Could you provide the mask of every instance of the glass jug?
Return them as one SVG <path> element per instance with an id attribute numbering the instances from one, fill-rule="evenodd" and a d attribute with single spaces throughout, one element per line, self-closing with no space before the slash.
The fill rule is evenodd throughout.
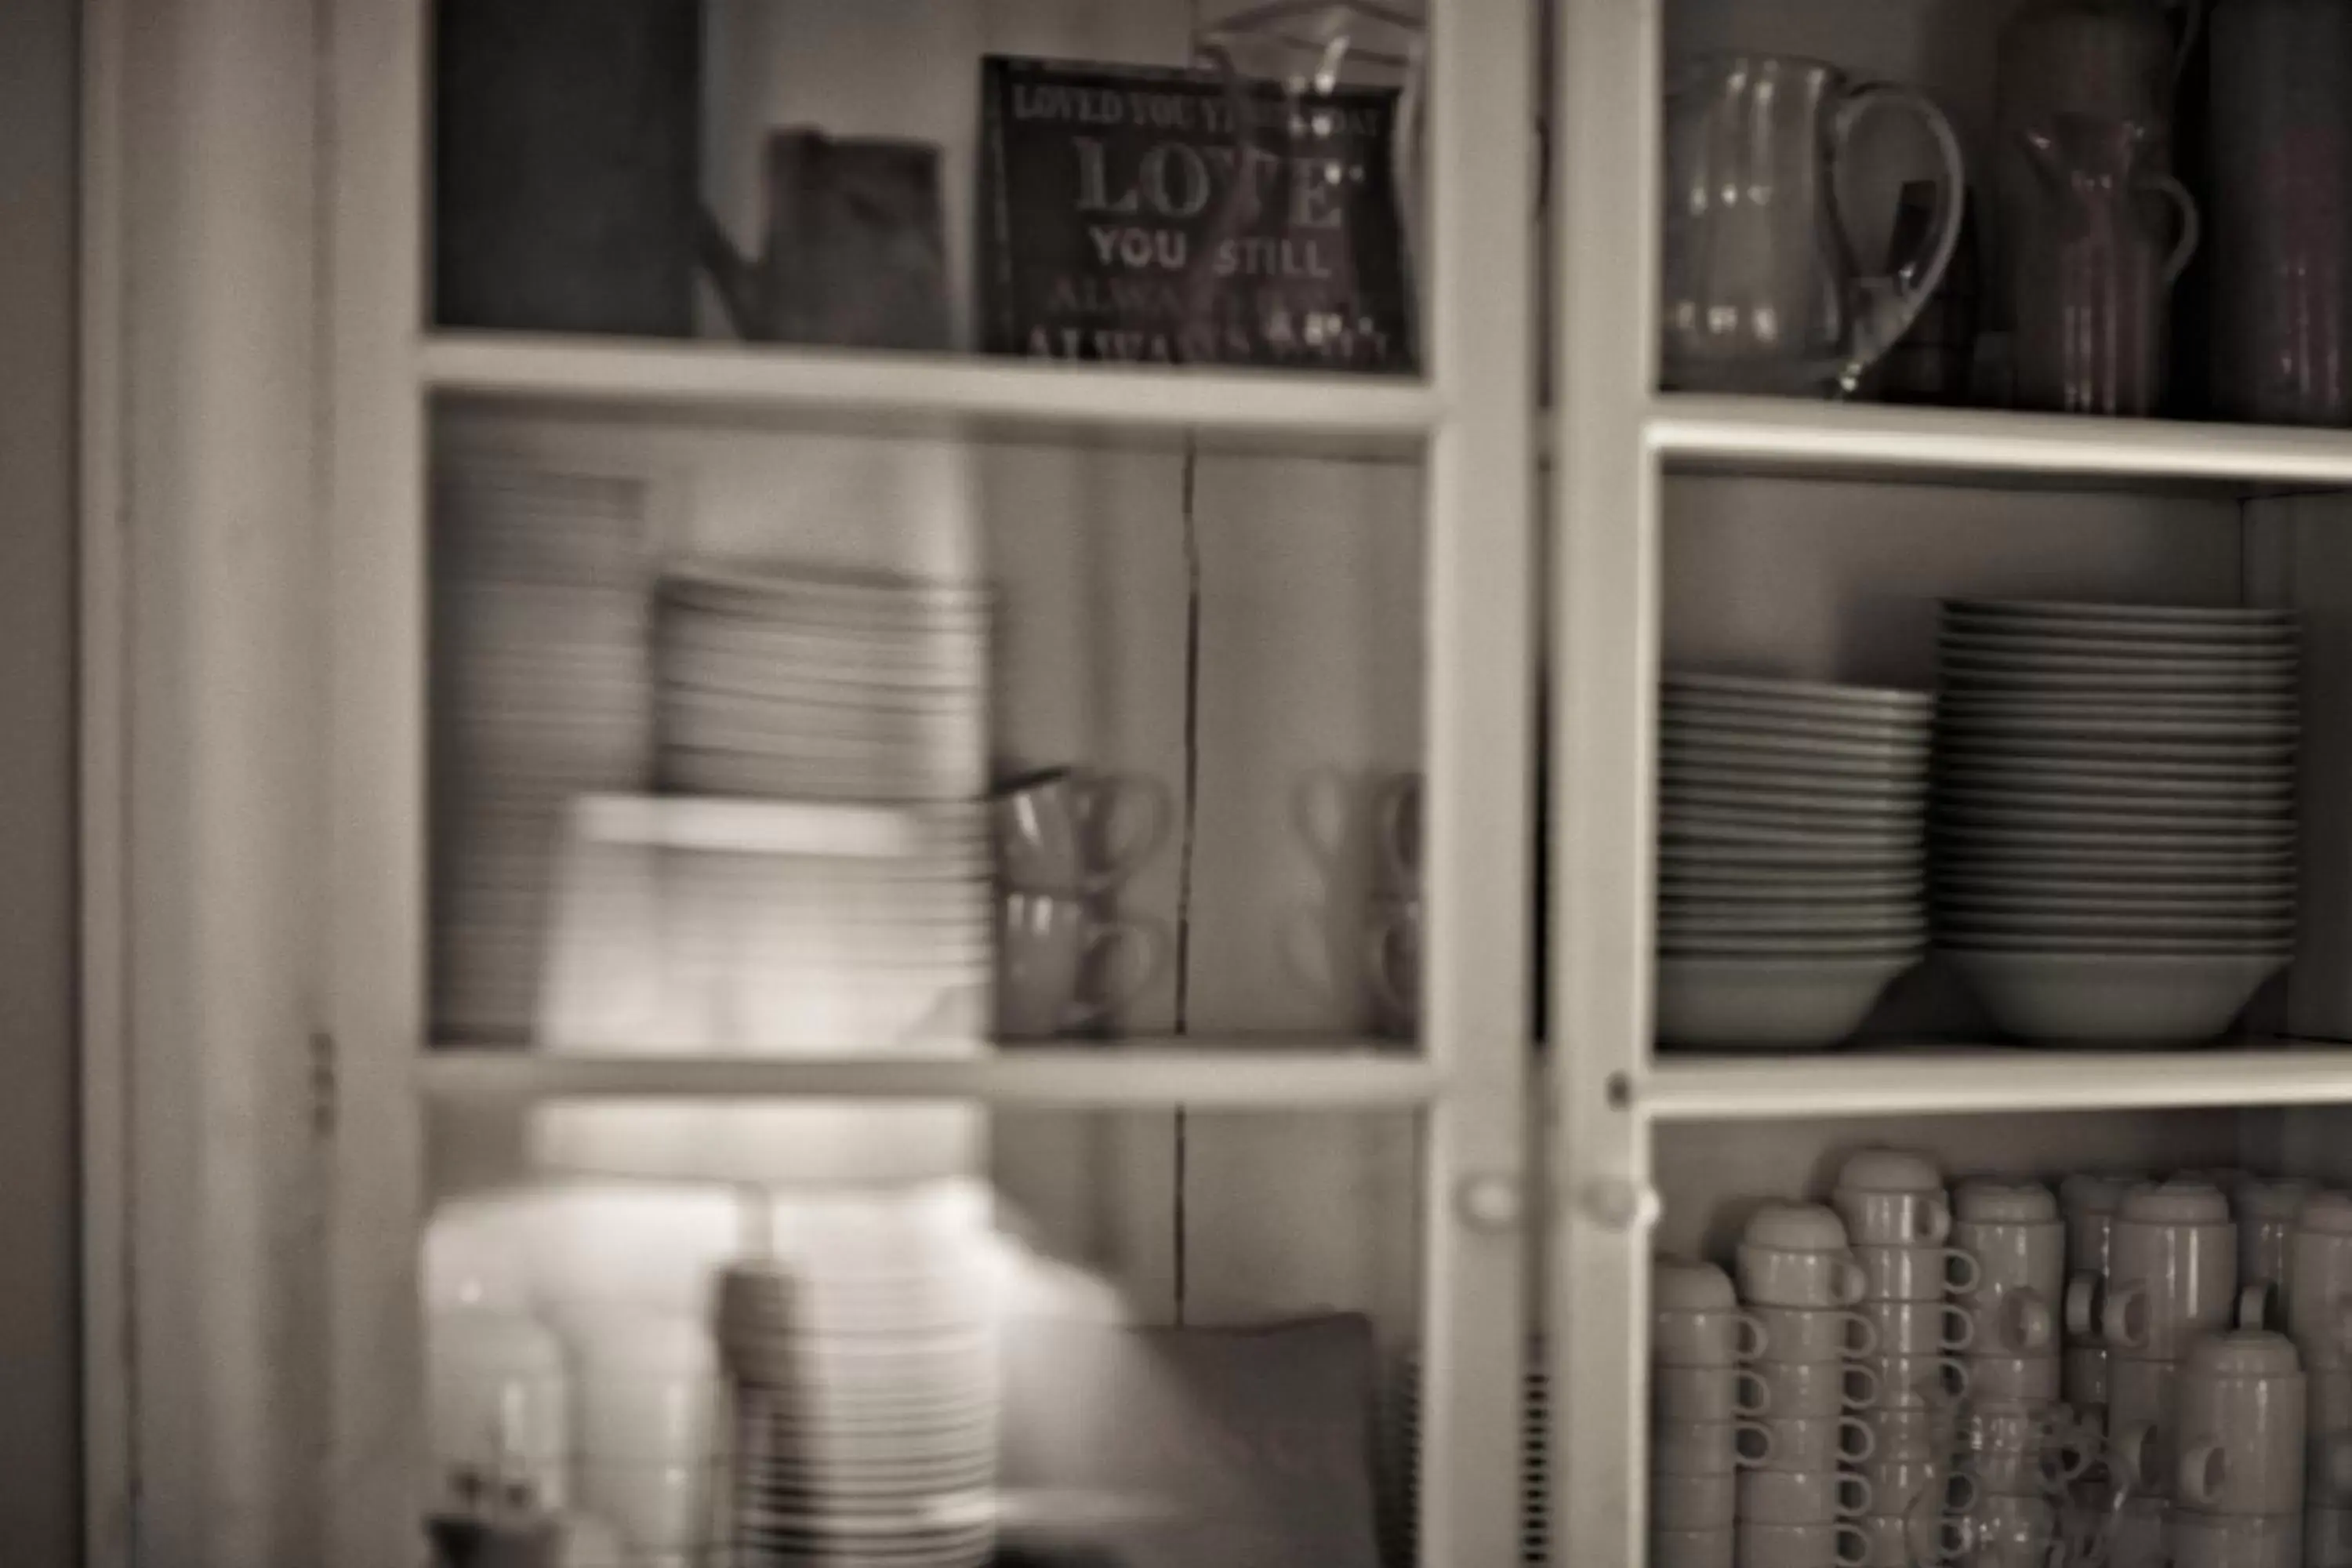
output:
<path id="1" fill-rule="evenodd" d="M 2164 387 L 2169 289 L 2195 251 L 2200 232 L 2197 209 L 2187 190 L 2160 167 L 2161 139 L 2145 124 L 2063 113 L 2020 135 L 2018 152 L 2032 178 L 2032 189 L 2011 213 L 2017 401 L 2023 407 L 2090 414 L 2139 416 L 2154 411 Z"/>
<path id="2" fill-rule="evenodd" d="M 1761 393 L 1843 395 L 1910 325 L 1949 266 L 1965 191 L 1961 153 L 1949 123 L 1927 99 L 1901 86 L 1850 84 L 1834 66 L 1813 60 L 1756 55 L 1717 55 L 1670 67 L 1666 97 L 1662 347 L 1665 381 L 1671 387 Z M 1839 208 L 1835 182 L 1855 130 L 1874 109 L 1904 109 L 1924 122 L 1944 163 L 1938 206 L 1922 265 L 1893 277 L 1863 276 Z"/>

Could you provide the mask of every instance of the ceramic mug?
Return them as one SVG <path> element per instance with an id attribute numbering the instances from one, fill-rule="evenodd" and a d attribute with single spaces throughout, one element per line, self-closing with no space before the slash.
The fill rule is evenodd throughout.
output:
<path id="1" fill-rule="evenodd" d="M 2117 1212 L 2111 1240 L 2111 1270 L 2100 1311 L 2101 1340 L 2125 1357 L 2165 1361 L 2179 1360 L 2197 1336 L 2229 1327 L 2236 1316 L 2237 1243 L 2225 1196 L 2208 1184 L 2178 1181 L 2134 1188 Z"/>
<path id="2" fill-rule="evenodd" d="M 1748 1304 L 1795 1307 L 1851 1307 L 1862 1299 L 1867 1281 L 1847 1246 L 1843 1224 L 1833 1210 L 1820 1205 L 1772 1202 L 1759 1207 L 1746 1225 L 1734 1256 L 1739 1295 Z"/>
<path id="3" fill-rule="evenodd" d="M 2304 1516 L 2300 1511 L 2271 1516 L 2203 1514 L 2184 1507 L 2176 1507 L 2169 1519 L 2168 1535 L 2173 1568 L 2306 1568 L 2303 1539 Z"/>
<path id="4" fill-rule="evenodd" d="M 1172 951 L 1165 927 L 1140 918 L 1105 919 L 1097 915 L 1079 899 L 1014 890 L 1003 896 L 1000 908 L 996 1005 L 1001 1038 L 1043 1038 L 1102 1023 L 1150 986 L 1165 967 Z M 1099 974 L 1121 952 L 1129 953 L 1124 978 L 1106 994 L 1083 998 L 1078 993 L 1090 972 Z"/>
<path id="5" fill-rule="evenodd" d="M 1655 1418 L 1666 1421 L 1721 1422 L 1764 1415 L 1769 1409 L 1769 1391 L 1751 1368 L 1728 1366 L 1713 1367 L 1663 1364 L 1654 1367 L 1651 1375 L 1653 1409 Z"/>
<path id="6" fill-rule="evenodd" d="M 1965 1471 L 1979 1481 L 1983 1493 L 1992 1495 L 2057 1495 L 2090 1466 L 2095 1455 L 2093 1444 L 2079 1439 L 2075 1429 L 2047 1406 L 2009 1405 L 1975 1412 L 1969 1424 L 1969 1441 L 1963 1454 Z"/>
<path id="7" fill-rule="evenodd" d="M 1685 1531 L 1728 1530 L 1735 1521 L 1738 1498 L 1746 1475 L 1759 1473 L 1685 1474 L 1654 1470 L 1651 1477 L 1651 1521 L 1659 1528 Z"/>
<path id="8" fill-rule="evenodd" d="M 2176 1381 L 2178 1450 L 2174 1472 L 2179 1503 L 2206 1513 L 2254 1514 L 2291 1512 L 2304 1506 L 2305 1448 L 2305 1384 L 2294 1346 L 2284 1335 L 2260 1331 L 2243 1331 L 2208 1337 L 2193 1346 Z"/>
<path id="9" fill-rule="evenodd" d="M 2108 1431 L 2113 1459 L 2138 1489 L 2168 1494 L 2172 1476 L 2171 1440 L 2177 1426 L 2176 1386 L 2179 1363 L 2119 1359 L 2111 1363 Z"/>
<path id="10" fill-rule="evenodd" d="M 1832 1361 L 1875 1352 L 1881 1345 L 1880 1332 L 1871 1319 L 1860 1311 L 1842 1309 L 1758 1306 L 1752 1310 L 1764 1330 L 1771 1361 L 1796 1363 Z"/>
<path id="11" fill-rule="evenodd" d="M 2040 1184 L 1971 1180 L 1961 1184 L 1955 1193 L 1952 1242 L 1975 1258 L 1979 1269 L 1977 1291 L 2008 1288 L 2031 1289 L 2045 1301 L 2058 1301 L 2066 1278 L 2066 1234 L 2056 1198 Z"/>
<path id="12" fill-rule="evenodd" d="M 2060 1394 L 2062 1362 L 2055 1352 L 2024 1356 L 1970 1355 L 1967 1360 L 1970 1393 L 1979 1401 L 2048 1403 L 2056 1401 Z"/>
<path id="13" fill-rule="evenodd" d="M 1864 1568 L 1937 1568 L 1964 1557 L 1969 1546 L 1965 1520 L 1929 1510 L 1907 1513 L 1874 1514 L 1854 1521 L 1867 1542 Z"/>
<path id="14" fill-rule="evenodd" d="M 1751 1313 L 1730 1309 L 1691 1310 L 1661 1310 L 1653 1314 L 1652 1357 L 1658 1365 L 1691 1368 L 1729 1367 L 1756 1359 L 1769 1344 L 1761 1325 Z"/>
<path id="15" fill-rule="evenodd" d="M 1888 1354 L 1918 1355 L 1964 1351 L 1976 1340 L 1974 1325 L 1966 1310 L 1947 1301 L 1866 1301 L 1862 1310 L 1873 1331 L 1870 1344 L 1856 1347 L 1853 1353 L 1865 1355 L 1883 1349 Z"/>
<path id="16" fill-rule="evenodd" d="M 1960 1438 L 1955 1409 L 1913 1405 L 1892 1408 L 1876 1405 L 1864 1412 L 1859 1417 L 1873 1436 L 1874 1457 L 1877 1458 L 1948 1457 Z"/>
<path id="17" fill-rule="evenodd" d="M 1882 1381 L 1872 1368 L 1855 1360 L 1821 1363 L 1781 1363 L 1768 1360 L 1756 1363 L 1756 1370 L 1767 1388 L 1770 1407 L 1778 1420 L 1805 1417 L 1833 1417 L 1848 1411 L 1864 1409 L 1878 1402 Z"/>
<path id="18" fill-rule="evenodd" d="M 1869 1482 L 1874 1500 L 1873 1512 L 1879 1515 L 1906 1515 L 1916 1512 L 1967 1512 L 1980 1493 L 1974 1479 L 1956 1470 L 1941 1457 L 1927 1458 L 1897 1458 L 1862 1464 L 1856 1471 Z"/>
<path id="19" fill-rule="evenodd" d="M 2269 1179 L 2247 1178 L 2232 1194 L 2239 1241 L 2239 1328 L 2284 1328 L 2284 1286 L 2289 1271 L 2294 1233 L 2304 1204 L 2318 1191 L 2315 1184 L 2298 1178 Z"/>
<path id="20" fill-rule="evenodd" d="M 1973 1384 L 1973 1369 L 1960 1358 L 1948 1355 L 1879 1355 L 1862 1359 L 1854 1364 L 1875 1374 L 1878 1381 L 1878 1403 L 1895 1408 L 1916 1405 L 1937 1406 L 1968 1397 Z"/>
<path id="21" fill-rule="evenodd" d="M 2112 1222 L 2126 1193 L 2140 1183 L 2137 1177 L 2084 1173 L 2067 1175 L 2061 1183 L 2058 1195 L 2068 1237 L 2068 1270 L 2103 1278 L 2109 1269 Z"/>
<path id="22" fill-rule="evenodd" d="M 1948 1293 L 1974 1290 L 1980 1275 L 1975 1259 L 1964 1251 L 1949 1247 L 1864 1246 L 1851 1249 L 1866 1280 L 1864 1300 L 1937 1300 Z"/>
<path id="23" fill-rule="evenodd" d="M 1946 1241 L 1953 1219 L 1940 1171 L 1931 1156 L 1908 1151 L 1875 1147 L 1856 1152 L 1843 1163 L 1830 1200 L 1845 1224 L 1851 1242 L 1862 1245 L 1937 1245 Z"/>
<path id="24" fill-rule="evenodd" d="M 1648 1538 L 1648 1568 L 1735 1568 L 1737 1537 L 1733 1529 L 1674 1531 L 1656 1528 L 1654 1521 Z"/>
<path id="25" fill-rule="evenodd" d="M 2011 1285 L 1981 1288 L 1964 1298 L 1965 1310 L 1971 1325 L 1973 1345 L 1979 1352 L 2011 1355 L 2053 1354 L 2058 1342 L 2057 1325 L 2052 1300 L 2032 1287 Z"/>
<path id="26" fill-rule="evenodd" d="M 1773 1439 L 1771 1468 L 1799 1470 L 1830 1469 L 1871 1459 L 1876 1452 L 1877 1439 L 1869 1425 L 1855 1415 L 1780 1417 L 1766 1422 Z"/>
<path id="27" fill-rule="evenodd" d="M 1853 1522 L 1777 1525 L 1742 1521 L 1738 1527 L 1737 1560 L 1740 1568 L 1863 1568 L 1868 1551 L 1868 1541 Z"/>
<path id="28" fill-rule="evenodd" d="M 992 792 L 991 808 L 1001 879 L 1009 889 L 1062 895 L 1101 895 L 1123 882 L 1164 840 L 1172 816 L 1169 792 L 1158 780 L 1142 776 L 1080 773 L 1064 766 L 1022 774 L 998 784 Z M 1122 818 L 1129 825 L 1115 842 L 1105 839 Z"/>
<path id="29" fill-rule="evenodd" d="M 1969 1517 L 1971 1563 L 1990 1568 L 2042 1568 L 2057 1527 L 2057 1512 L 2050 1500 L 2038 1496 L 1992 1494 L 1980 1497 Z"/>
<path id="30" fill-rule="evenodd" d="M 1869 1512 L 1874 1496 L 1869 1481 L 1857 1471 L 1830 1468 L 1810 1471 L 1756 1468 L 1738 1476 L 1738 1517 L 1740 1521 L 1767 1524 L 1814 1524 L 1857 1517 Z"/>
<path id="31" fill-rule="evenodd" d="M 1766 1463 L 1774 1454 L 1772 1434 L 1761 1424 L 1746 1420 L 1730 1422 L 1655 1422 L 1652 1433 L 1652 1469 L 1658 1473 L 1708 1475 L 1727 1475 L 1739 1468 Z"/>

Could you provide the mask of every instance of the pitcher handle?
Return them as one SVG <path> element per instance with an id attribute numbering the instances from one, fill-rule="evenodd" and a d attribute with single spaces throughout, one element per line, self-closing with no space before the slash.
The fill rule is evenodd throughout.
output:
<path id="1" fill-rule="evenodd" d="M 2201 218 L 2193 196 L 2179 180 L 2168 174 L 2150 174 L 2137 180 L 2134 187 L 2163 197 L 2173 205 L 2179 217 L 2179 236 L 2163 265 L 2163 281 L 2168 288 L 2174 284 L 2193 257 L 2201 239 Z"/>
<path id="2" fill-rule="evenodd" d="M 1862 300 L 1846 360 L 1850 377 L 1879 358 L 1906 331 L 1942 280 L 1956 251 L 1965 201 L 1965 165 L 1958 139 L 1948 119 L 1925 95 L 1900 84 L 1871 83 L 1853 89 L 1838 108 L 1832 135 L 1833 170 L 1843 165 L 1848 144 L 1861 121 L 1877 108 L 1906 110 L 1925 126 L 1937 143 L 1944 171 L 1932 242 L 1925 247 L 1926 263 L 1903 274 L 1861 279 Z M 1846 241 L 1854 254 L 1861 254 L 1849 225 Z"/>

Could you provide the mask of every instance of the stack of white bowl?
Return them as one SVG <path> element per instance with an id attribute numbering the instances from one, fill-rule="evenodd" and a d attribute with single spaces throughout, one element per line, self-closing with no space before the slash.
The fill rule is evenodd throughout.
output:
<path id="1" fill-rule="evenodd" d="M 1942 689 L 1932 835 L 1936 944 L 1951 953 L 1997 1026 L 2022 1040 L 2192 1042 L 2218 1036 L 2294 951 L 2295 876 L 2294 756 L 2298 734 L 2296 630 L 2291 612 L 1954 600 L 1944 606 L 1939 651 Z"/>
<path id="2" fill-rule="evenodd" d="M 1829 1046 L 1854 1031 L 1889 982 L 1917 961 L 1926 947 L 1923 822 L 1933 700 L 1923 694 L 1739 676 L 1669 672 L 1664 681 L 1661 725 L 1657 1021 L 1661 1044 L 1695 1047 Z"/>
<path id="3" fill-rule="evenodd" d="M 1735 1526 L 1738 1472 L 1771 1456 L 1771 1437 L 1753 1419 L 1766 1398 L 1749 1364 L 1766 1344 L 1759 1321 L 1740 1309 L 1732 1280 L 1710 1263 L 1659 1258 L 1653 1272 L 1653 1401 L 1649 1563 L 1652 1568 L 1732 1568 L 1738 1556 Z"/>
<path id="4" fill-rule="evenodd" d="M 2059 1327 L 2066 1266 L 2066 1233 L 2057 1199 L 2042 1184 L 1969 1180 L 1955 1190 L 1953 1242 L 1974 1264 L 1976 1279 L 1961 1295 L 1968 1331 L 1963 1353 L 1970 1396 L 1962 1427 L 1963 1453 L 1976 1495 L 1968 1513 L 1969 1552 L 1981 1563 L 2040 1564 L 2056 1536 L 2060 1501 L 2089 1458 L 2061 1397 L 2063 1362 Z"/>
<path id="5" fill-rule="evenodd" d="M 1874 1486 L 1854 1467 L 1875 1457 L 1870 1429 L 1851 1413 L 1872 1405 L 1879 1390 L 1876 1377 L 1857 1359 L 1877 1347 L 1873 1323 L 1853 1308 L 1864 1298 L 1866 1281 L 1837 1211 L 1822 1205 L 1769 1201 L 1750 1215 L 1736 1252 L 1739 1300 L 1761 1324 L 1762 1349 L 1756 1363 L 1762 1391 L 1766 1442 L 1759 1464 L 1737 1477 L 1736 1513 L 1741 1568 L 1799 1568 L 1828 1562 L 1860 1563 L 1869 1542 L 1861 1521 L 1874 1515 Z"/>
<path id="6" fill-rule="evenodd" d="M 2293 1238 L 2287 1287 L 2286 1326 L 2301 1354 L 2307 1379 L 2307 1459 L 2305 1531 L 2307 1568 L 2346 1568 L 2352 1563 L 2352 1315 L 2344 1305 L 2352 1292 L 2352 1196 L 2330 1190 L 2311 1194 L 2301 1207 Z"/>
<path id="7" fill-rule="evenodd" d="M 1861 1521 L 1868 1544 L 1864 1568 L 1907 1568 L 1954 1538 L 1947 1519 L 1954 1505 L 1970 1500 L 1974 1491 L 1951 1476 L 1953 1426 L 1950 1409 L 1931 1396 L 1948 1372 L 1948 1353 L 1964 1342 L 1966 1318 L 1947 1300 L 1947 1279 L 1959 1267 L 1945 1245 L 1952 1221 L 1940 1171 L 1930 1155 L 1875 1147 L 1852 1154 L 1842 1168 L 1831 1198 L 1853 1242 L 1864 1283 L 1858 1309 L 1869 1329 L 1863 1350 L 1878 1391 L 1878 1404 L 1864 1416 L 1867 1438 L 1863 1470 L 1873 1493 L 1872 1513 Z"/>

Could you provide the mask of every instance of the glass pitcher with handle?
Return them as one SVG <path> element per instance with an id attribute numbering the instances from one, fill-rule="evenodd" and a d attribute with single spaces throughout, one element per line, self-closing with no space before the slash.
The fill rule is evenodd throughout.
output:
<path id="1" fill-rule="evenodd" d="M 1924 96 L 1896 84 L 1852 84 L 1836 67 L 1816 60 L 1748 54 L 1709 55 L 1669 67 L 1666 95 L 1662 352 L 1665 384 L 1680 389 L 1841 395 L 1908 329 L 1950 265 L 1966 189 L 1962 156 L 1951 125 Z M 1864 276 L 1840 206 L 1837 183 L 1857 128 L 1878 110 L 1899 110 L 1917 119 L 1932 138 L 1943 165 L 1937 214 L 1918 262 L 1892 276 Z"/>

